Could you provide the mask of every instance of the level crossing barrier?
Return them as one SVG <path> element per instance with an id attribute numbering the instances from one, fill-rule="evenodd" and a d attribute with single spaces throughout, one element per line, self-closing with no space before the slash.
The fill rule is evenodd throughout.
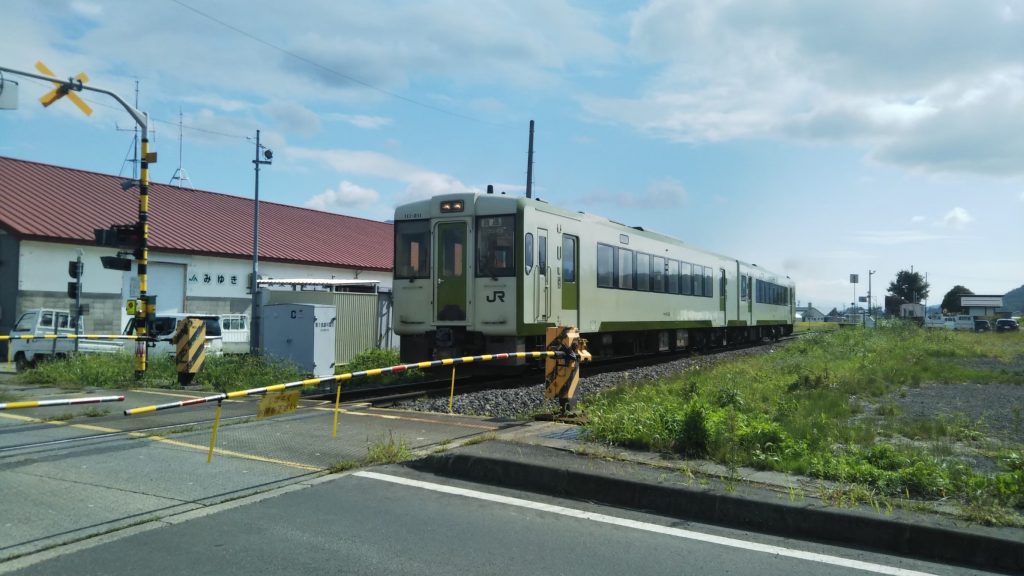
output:
<path id="1" fill-rule="evenodd" d="M 81 398 L 59 399 L 26 401 L 6 402 L 0 403 L 0 410 L 23 409 L 40 407 L 61 406 L 124 401 L 125 397 L 123 394 L 118 396 L 91 397 Z"/>
<path id="2" fill-rule="evenodd" d="M 290 389 L 338 383 L 336 394 L 332 436 L 336 436 L 340 406 L 341 382 L 353 379 L 400 373 L 413 369 L 426 369 L 444 366 L 452 366 L 452 389 L 450 394 L 449 411 L 453 397 L 456 365 L 519 358 L 559 358 L 566 355 L 561 351 L 545 351 L 541 352 L 516 352 L 478 355 L 419 362 L 313 378 L 281 384 L 217 394 L 209 396 L 155 405 L 145 406 L 124 410 L 124 416 L 132 416 L 170 409 L 206 404 L 216 402 L 217 406 L 212 432 L 207 462 L 211 463 L 224 400 L 280 392 Z"/>

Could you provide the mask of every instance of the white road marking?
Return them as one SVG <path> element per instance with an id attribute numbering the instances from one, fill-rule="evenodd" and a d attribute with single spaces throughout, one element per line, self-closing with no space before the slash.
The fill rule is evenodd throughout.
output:
<path id="1" fill-rule="evenodd" d="M 357 476 L 454 495 L 536 510 L 666 535 L 725 546 L 843 567 L 881 574 L 896 576 L 935 576 L 933 574 L 834 556 L 792 549 L 664 526 L 554 505 L 472 490 L 367 471 L 359 471 L 351 474 Z"/>

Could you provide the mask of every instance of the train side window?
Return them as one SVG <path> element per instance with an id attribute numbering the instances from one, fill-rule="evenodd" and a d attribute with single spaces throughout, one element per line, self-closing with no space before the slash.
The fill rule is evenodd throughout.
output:
<path id="1" fill-rule="evenodd" d="M 692 264 L 685 262 L 680 262 L 680 293 L 684 295 L 691 295 L 693 291 L 692 288 L 693 287 L 691 278 L 692 270 Z"/>
<path id="2" fill-rule="evenodd" d="M 648 254 L 638 253 L 636 255 L 636 289 L 640 291 L 650 291 L 650 257 Z"/>
<path id="3" fill-rule="evenodd" d="M 541 235 L 543 236 L 538 236 L 538 262 L 539 274 L 543 276 L 547 276 L 547 236 Z"/>
<path id="4" fill-rule="evenodd" d="M 530 274 L 532 270 L 534 259 L 534 238 L 532 233 L 526 233 L 524 244 L 524 260 L 525 274 Z"/>
<path id="5" fill-rule="evenodd" d="M 575 238 L 568 236 L 563 236 L 562 250 L 563 254 L 562 260 L 563 264 L 563 281 L 569 283 L 576 282 L 576 277 L 575 257 L 576 253 L 575 246 Z"/>
<path id="6" fill-rule="evenodd" d="M 707 297 L 713 297 L 713 270 L 709 267 L 704 267 L 704 295 Z"/>
<path id="7" fill-rule="evenodd" d="M 673 294 L 679 294 L 679 262 L 674 260 L 668 260 L 666 281 L 667 287 L 667 292 Z"/>
<path id="8" fill-rule="evenodd" d="M 661 293 L 665 291 L 665 281 L 664 277 L 665 267 L 665 258 L 657 256 L 651 256 L 651 291 Z"/>
<path id="9" fill-rule="evenodd" d="M 613 288 L 615 277 L 615 248 L 611 246 L 603 244 L 597 244 L 597 287 Z"/>
<path id="10" fill-rule="evenodd" d="M 634 287 L 634 254 L 632 250 L 618 248 L 618 288 L 632 290 Z"/>
<path id="11" fill-rule="evenodd" d="M 415 221 L 400 221 L 395 224 L 395 269 L 395 279 L 430 278 L 430 222 L 426 220 L 417 220 Z"/>
<path id="12" fill-rule="evenodd" d="M 699 265 L 694 265 L 691 276 L 692 280 L 692 290 L 694 296 L 704 296 L 703 267 Z"/>
<path id="13" fill-rule="evenodd" d="M 515 235 L 515 219 L 513 215 L 478 217 L 477 222 L 477 236 L 476 240 L 477 260 L 476 276 L 481 277 L 509 277 L 515 275 L 514 241 Z"/>
<path id="14" fill-rule="evenodd" d="M 742 274 L 740 284 L 740 297 L 741 301 L 745 301 L 748 299 L 747 290 L 747 276 L 744 274 Z"/>

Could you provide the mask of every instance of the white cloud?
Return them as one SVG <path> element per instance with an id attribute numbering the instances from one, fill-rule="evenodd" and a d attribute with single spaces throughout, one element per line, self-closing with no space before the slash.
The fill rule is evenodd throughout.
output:
<path id="1" fill-rule="evenodd" d="M 317 210 L 337 212 L 344 212 L 356 207 L 362 207 L 375 204 L 381 197 L 376 190 L 359 186 L 349 181 L 343 180 L 336 189 L 329 189 L 311 198 L 304 205 Z"/>
<path id="2" fill-rule="evenodd" d="M 895 245 L 931 241 L 945 238 L 945 236 L 934 234 L 910 230 L 902 230 L 898 231 L 862 231 L 855 234 L 855 238 L 862 243 L 882 245 Z"/>
<path id="3" fill-rule="evenodd" d="M 630 192 L 613 193 L 603 192 L 596 192 L 587 196 L 587 201 L 597 203 L 623 207 L 637 208 L 655 210 L 664 210 L 683 205 L 689 196 L 682 184 L 672 179 L 664 179 L 655 181 L 648 185 L 647 189 L 639 194 Z"/>
<path id="4" fill-rule="evenodd" d="M 290 159 L 314 161 L 327 165 L 340 173 L 376 177 L 404 182 L 407 186 L 402 201 L 424 198 L 443 193 L 470 192 L 480 192 L 479 188 L 467 185 L 452 176 L 423 169 L 377 152 L 345 150 L 317 150 L 298 148 L 286 148 L 285 153 Z"/>
<path id="5" fill-rule="evenodd" d="M 314 134 L 320 130 L 321 124 L 319 116 L 307 108 L 294 102 L 276 102 L 265 105 L 264 109 L 270 117 L 276 121 L 282 131 L 294 132 L 299 134 L 308 136 Z"/>
<path id="6" fill-rule="evenodd" d="M 103 7 L 95 3 L 82 0 L 75 0 L 70 3 L 70 8 L 77 14 L 93 19 L 99 19 L 104 13 Z"/>
<path id="7" fill-rule="evenodd" d="M 974 219 L 966 210 L 960 207 L 955 207 L 943 217 L 942 223 L 944 226 L 956 229 L 962 229 Z"/>
<path id="8" fill-rule="evenodd" d="M 875 0 L 837 5 L 766 0 L 755 3 L 707 2 L 700 0 L 654 0 L 632 13 L 628 53 L 636 65 L 655 66 L 657 76 L 638 83 L 634 93 L 614 96 L 585 95 L 579 101 L 593 120 L 627 124 L 647 133 L 676 142 L 711 142 L 737 139 L 774 138 L 852 143 L 865 147 L 874 160 L 922 171 L 1024 175 L 1024 114 L 1024 67 L 1020 62 L 1024 23 L 1018 6 L 1008 12 L 1004 0 L 981 0 L 966 10 L 962 4 L 897 3 Z"/>
<path id="9" fill-rule="evenodd" d="M 330 120 L 339 120 L 350 124 L 359 128 L 368 129 L 375 129 L 392 124 L 393 119 L 388 117 L 365 115 L 337 114 L 331 114 L 326 117 Z"/>
<path id="10" fill-rule="evenodd" d="M 911 218 L 911 222 L 914 223 L 918 223 L 926 221 L 926 217 L 922 215 L 916 215 Z"/>

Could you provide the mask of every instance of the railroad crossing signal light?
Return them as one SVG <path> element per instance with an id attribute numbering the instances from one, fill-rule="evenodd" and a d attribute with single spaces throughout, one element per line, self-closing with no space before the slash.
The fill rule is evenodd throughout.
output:
<path id="1" fill-rule="evenodd" d="M 92 110 L 74 91 L 75 80 L 77 80 L 77 89 L 81 91 L 81 85 L 88 81 L 88 76 L 83 72 L 81 72 L 67 82 L 57 81 L 53 82 L 55 88 L 49 92 L 40 97 L 40 101 L 44 107 L 47 107 L 66 95 L 82 112 L 88 116 L 92 114 Z M 35 68 L 45 75 L 55 78 L 57 77 L 42 61 L 37 61 Z"/>
<path id="2" fill-rule="evenodd" d="M 84 270 L 84 264 L 81 262 L 76 260 L 74 261 L 69 261 L 68 266 L 68 272 L 70 277 L 74 279 L 80 279 Z"/>
<path id="3" fill-rule="evenodd" d="M 114 225 L 106 229 L 94 229 L 94 233 L 96 244 L 100 246 L 120 248 L 135 248 L 140 244 L 141 236 L 139 227 L 135 224 L 128 225 Z"/>
<path id="4" fill-rule="evenodd" d="M 67 282 L 67 291 L 68 297 L 72 299 L 76 299 L 80 297 L 80 285 L 78 281 Z"/>

